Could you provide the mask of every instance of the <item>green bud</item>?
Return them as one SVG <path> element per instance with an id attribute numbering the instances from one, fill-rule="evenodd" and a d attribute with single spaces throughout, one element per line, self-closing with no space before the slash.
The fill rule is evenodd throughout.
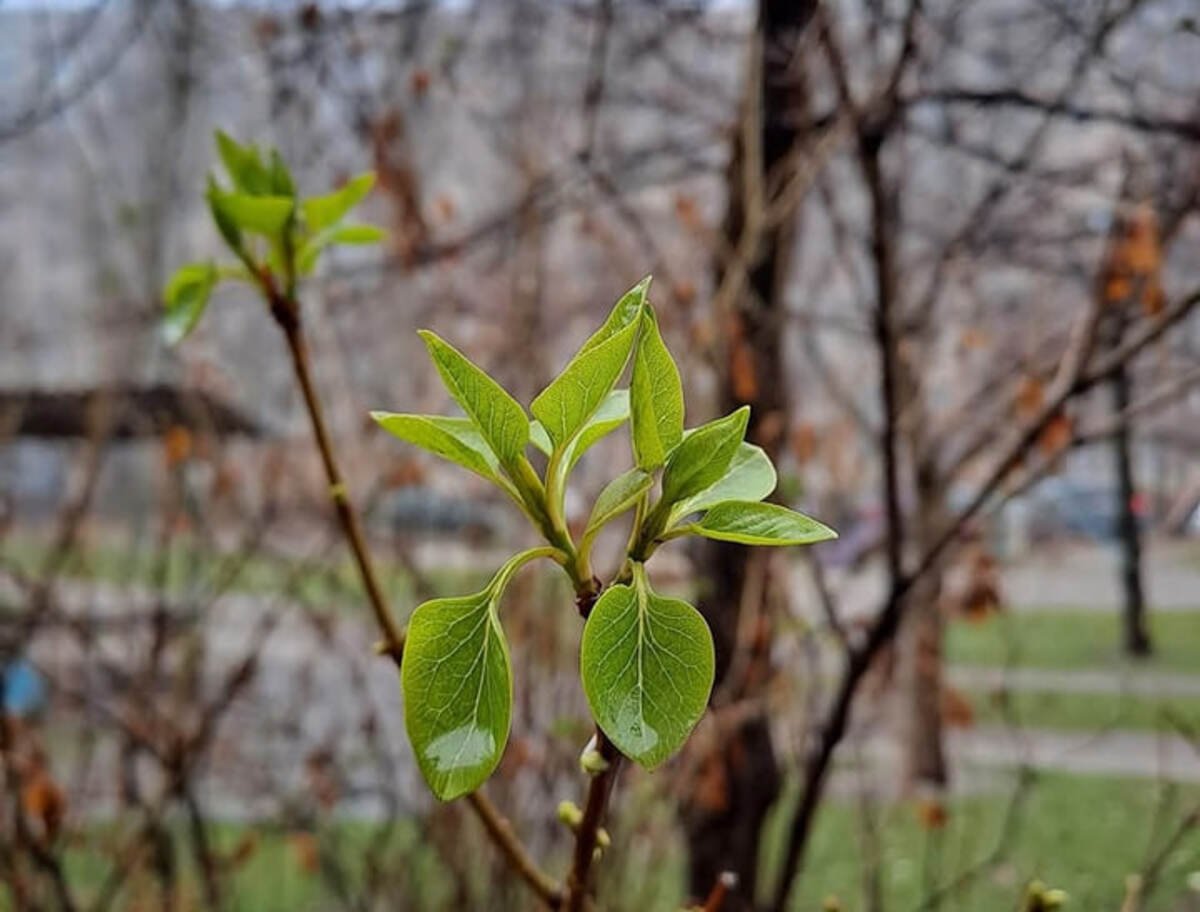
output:
<path id="1" fill-rule="evenodd" d="M 557 811 L 557 817 L 564 824 L 573 830 L 578 828 L 581 823 L 583 818 L 583 814 L 580 808 L 573 802 L 569 800 L 563 800 L 558 804 Z"/>
<path id="2" fill-rule="evenodd" d="M 580 757 L 580 768 L 586 775 L 593 776 L 598 775 L 608 770 L 610 764 L 602 755 L 598 749 L 594 734 L 585 747 Z"/>

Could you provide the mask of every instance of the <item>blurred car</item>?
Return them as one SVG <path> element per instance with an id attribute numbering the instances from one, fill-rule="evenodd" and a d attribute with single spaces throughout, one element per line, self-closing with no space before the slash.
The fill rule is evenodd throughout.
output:
<path id="1" fill-rule="evenodd" d="M 428 486 L 411 486 L 396 490 L 385 497 L 375 513 L 377 520 L 386 525 L 394 534 L 430 536 L 461 536 L 470 541 L 481 542 L 492 540 L 505 528 L 506 520 L 502 510 L 494 504 L 450 496 Z"/>
<path id="2" fill-rule="evenodd" d="M 1044 540 L 1061 536 L 1080 537 L 1102 542 L 1114 541 L 1118 536 L 1119 514 L 1117 493 L 1112 487 L 1098 484 L 1087 484 L 1062 478 L 1051 478 L 1034 487 L 1026 497 L 1028 508 L 1028 533 L 1031 540 Z M 1144 499 L 1135 496 L 1134 509 L 1140 520 L 1144 517 L 1146 510 Z"/>

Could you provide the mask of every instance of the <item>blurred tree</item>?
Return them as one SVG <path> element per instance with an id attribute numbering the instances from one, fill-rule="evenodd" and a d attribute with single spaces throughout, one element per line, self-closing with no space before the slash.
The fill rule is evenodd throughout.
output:
<path id="1" fill-rule="evenodd" d="M 807 87 L 799 61 L 803 34 L 813 21 L 816 0 L 761 0 L 750 44 L 746 81 L 726 179 L 726 210 L 713 263 L 715 320 L 723 331 L 718 411 L 724 412 L 748 403 L 752 408 L 748 437 L 777 459 L 784 447 L 791 416 L 782 327 L 797 245 L 796 214 L 800 198 L 790 183 L 816 135 L 804 126 L 808 118 Z M 757 702 L 757 711 L 715 715 L 720 734 L 706 742 L 708 754 L 697 761 L 699 774 L 686 805 L 691 895 L 704 896 L 725 870 L 738 877 L 725 908 L 751 909 L 758 877 L 761 831 L 766 815 L 779 797 L 782 777 L 762 696 L 769 677 L 770 648 L 780 613 L 786 613 L 787 565 L 739 545 L 719 544 L 707 549 L 697 566 L 705 568 L 700 608 L 716 635 L 720 700 L 725 703 Z M 739 662 L 730 679 L 731 666 L 740 650 Z"/>

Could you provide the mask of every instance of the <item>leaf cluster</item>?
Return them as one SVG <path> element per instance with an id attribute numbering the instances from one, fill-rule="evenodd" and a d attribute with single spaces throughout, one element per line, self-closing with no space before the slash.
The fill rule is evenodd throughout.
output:
<path id="1" fill-rule="evenodd" d="M 163 336 L 169 344 L 177 344 L 197 326 L 217 285 L 226 278 L 255 285 L 269 301 L 293 301 L 298 280 L 314 272 L 321 254 L 331 246 L 372 244 L 381 241 L 386 234 L 376 226 L 346 223 L 347 216 L 371 191 L 375 178 L 370 172 L 356 176 L 339 188 L 323 195 L 301 198 L 292 175 L 277 150 L 262 151 L 253 145 L 243 145 L 219 130 L 215 135 L 218 156 L 226 173 L 226 184 L 209 174 L 206 197 L 213 222 L 235 261 L 227 263 L 204 261 L 186 264 L 177 270 L 164 288 Z"/>
<path id="2" fill-rule="evenodd" d="M 644 565 L 665 541 L 689 535 L 753 545 L 806 545 L 836 536 L 828 527 L 800 513 L 762 501 L 775 490 L 776 472 L 764 450 L 745 441 L 748 407 L 687 430 L 681 374 L 662 338 L 648 295 L 649 277 L 621 296 L 603 324 L 526 409 L 461 352 L 429 330 L 421 333 L 435 368 L 464 417 L 373 412 L 374 419 L 391 434 L 484 477 L 507 495 L 545 540 L 545 545 L 514 556 L 479 594 L 425 602 L 413 612 L 402 666 L 407 728 L 421 769 L 434 794 L 447 801 L 478 788 L 499 764 L 509 732 L 514 677 L 498 609 L 506 584 L 522 564 L 543 556 L 561 565 L 584 604 L 592 604 L 581 639 L 580 668 L 583 688 L 598 725 L 622 753 L 652 769 L 679 749 L 705 710 L 714 678 L 714 644 L 707 623 L 692 605 L 654 592 Z M 591 446 L 628 423 L 633 465 L 604 486 L 578 539 L 567 527 L 564 504 L 571 471 Z M 614 584 L 600 593 L 591 566 L 591 550 L 600 530 L 632 511 L 633 519 L 624 563 Z"/>

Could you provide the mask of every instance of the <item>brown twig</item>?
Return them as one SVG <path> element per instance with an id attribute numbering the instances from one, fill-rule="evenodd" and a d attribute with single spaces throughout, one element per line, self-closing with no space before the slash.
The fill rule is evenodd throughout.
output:
<path id="1" fill-rule="evenodd" d="M 284 297 L 275 290 L 272 281 L 267 289 L 271 311 L 287 342 L 296 379 L 301 389 L 337 516 L 359 571 L 369 603 L 383 638 L 380 650 L 399 665 L 403 649 L 404 635 L 391 616 L 369 552 L 358 516 L 350 501 L 346 485 L 337 462 L 334 446 L 327 427 L 322 407 L 313 382 L 308 348 L 301 326 L 298 302 Z"/>
<path id="2" fill-rule="evenodd" d="M 731 890 L 737 887 L 738 880 L 737 875 L 731 871 L 724 871 L 719 876 L 702 908 L 703 912 L 720 912 Z"/>
<path id="3" fill-rule="evenodd" d="M 505 856 L 509 864 L 525 881 L 549 908 L 558 910 L 563 900 L 562 889 L 556 881 L 540 869 L 514 832 L 510 823 L 481 792 L 477 791 L 467 795 L 468 802 L 477 814 L 493 841 Z"/>
<path id="4" fill-rule="evenodd" d="M 569 912 L 582 912 L 585 908 L 591 869 L 598 840 L 598 835 L 622 756 L 597 726 L 595 737 L 595 748 L 608 764 L 607 768 L 592 777 L 589 786 L 582 819 L 577 830 L 572 865 L 566 880 L 565 909 Z"/>
<path id="5" fill-rule="evenodd" d="M 392 617 L 376 573 L 357 512 L 353 508 L 313 380 L 308 348 L 302 329 L 299 301 L 279 291 L 272 276 L 263 275 L 261 282 L 272 315 L 287 341 L 296 379 L 301 389 L 339 523 L 355 560 L 373 613 L 382 636 L 379 651 L 389 656 L 399 668 L 405 636 Z M 515 872 L 550 908 L 558 908 L 560 892 L 553 879 L 539 869 L 506 820 L 481 792 L 469 795 L 469 804 Z"/>

